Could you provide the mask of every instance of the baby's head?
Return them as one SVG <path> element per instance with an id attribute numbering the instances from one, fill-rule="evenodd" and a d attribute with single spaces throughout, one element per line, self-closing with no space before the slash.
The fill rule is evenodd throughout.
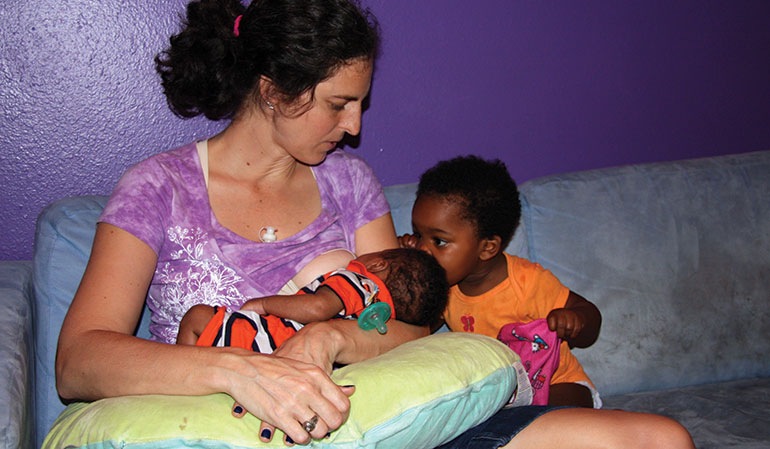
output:
<path id="1" fill-rule="evenodd" d="M 419 250 L 408 248 L 396 248 L 360 256 L 356 259 L 362 263 L 374 274 L 380 277 L 391 294 L 397 320 L 420 326 L 430 325 L 440 317 L 446 306 L 449 288 L 444 270 L 430 254 Z M 384 264 L 378 264 L 380 259 Z"/>
<path id="2" fill-rule="evenodd" d="M 485 240 L 497 242 L 497 252 L 501 252 L 508 245 L 519 223 L 521 208 L 517 187 L 507 170 L 505 164 L 498 160 L 485 160 L 475 156 L 463 156 L 441 162 L 423 174 L 419 182 L 416 201 L 412 213 L 414 235 L 420 240 L 420 247 L 434 255 L 447 272 L 450 284 L 455 284 L 465 277 L 477 259 Z"/>

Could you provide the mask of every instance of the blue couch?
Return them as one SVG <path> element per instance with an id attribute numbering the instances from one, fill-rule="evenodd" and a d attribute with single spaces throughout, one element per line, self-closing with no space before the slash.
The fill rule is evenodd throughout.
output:
<path id="1" fill-rule="evenodd" d="M 770 448 L 770 247 L 770 151 L 700 159 L 618 167 L 548 176 L 521 184 L 522 222 L 507 251 L 529 258 L 554 272 L 567 286 L 596 303 L 603 313 L 604 322 L 599 340 L 592 347 L 574 351 L 603 395 L 605 407 L 661 413 L 679 420 L 690 430 L 698 448 Z M 4 447 L 38 447 L 63 406 L 54 389 L 53 367 L 58 331 L 88 258 L 96 219 L 107 198 L 101 196 L 66 198 L 47 207 L 38 218 L 34 261 L 0 262 L 0 300 L 6 311 L 0 319 L 0 401 L 10 405 L 6 412 L 0 410 L 0 444 Z M 385 187 L 398 233 L 410 232 L 410 215 L 416 184 Z M 145 319 L 137 334 L 147 335 Z"/>

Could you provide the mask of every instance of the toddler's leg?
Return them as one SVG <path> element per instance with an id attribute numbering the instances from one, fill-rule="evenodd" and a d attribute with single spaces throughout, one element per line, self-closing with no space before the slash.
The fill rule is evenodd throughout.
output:
<path id="1" fill-rule="evenodd" d="M 215 314 L 215 308 L 209 305 L 199 304 L 190 308 L 181 321 L 177 338 L 177 344 L 190 345 L 195 345 L 200 335 L 203 331 L 208 323 Z"/>
<path id="2" fill-rule="evenodd" d="M 575 383 L 558 383 L 549 385 L 548 405 L 555 405 L 559 406 L 564 405 L 592 408 L 594 404 L 591 392 L 586 386 Z"/>

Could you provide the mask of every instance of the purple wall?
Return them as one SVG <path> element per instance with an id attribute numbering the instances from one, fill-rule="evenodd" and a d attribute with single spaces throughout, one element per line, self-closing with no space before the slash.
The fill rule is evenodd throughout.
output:
<path id="1" fill-rule="evenodd" d="M 385 185 L 416 181 L 420 173 L 440 159 L 470 153 L 503 159 L 519 182 L 546 174 L 628 163 L 666 160 L 770 149 L 770 1 L 717 1 L 577 2 L 490 0 L 474 2 L 447 0 L 367 0 L 382 24 L 384 43 L 360 142 L 355 151 L 368 160 Z M 1 80 L 0 85 L 0 218 L 0 260 L 31 258 L 35 217 L 50 201 L 76 194 L 108 194 L 120 174 L 129 165 L 149 155 L 216 132 L 222 124 L 178 120 L 166 108 L 151 59 L 165 45 L 186 0 L 108 2 L 36 0 L 3 0 L 0 4 Z"/>

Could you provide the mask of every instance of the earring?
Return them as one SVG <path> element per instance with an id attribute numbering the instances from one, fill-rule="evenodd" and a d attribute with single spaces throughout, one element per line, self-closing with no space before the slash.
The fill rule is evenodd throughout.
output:
<path id="1" fill-rule="evenodd" d="M 269 101 L 267 101 L 265 102 L 267 106 L 270 110 L 274 110 L 274 105 Z"/>

